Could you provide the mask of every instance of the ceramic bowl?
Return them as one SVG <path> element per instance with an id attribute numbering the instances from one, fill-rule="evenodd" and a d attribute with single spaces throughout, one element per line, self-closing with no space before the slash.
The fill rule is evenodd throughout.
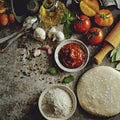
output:
<path id="1" fill-rule="evenodd" d="M 74 113 L 76 109 L 77 105 L 77 102 L 76 97 L 73 91 L 68 87 L 64 85 L 60 84 L 55 84 L 57 85 L 52 85 L 44 90 L 40 96 L 39 99 L 38 103 L 39 109 L 44 118 L 46 118 L 48 120 L 66 120 L 70 118 Z M 72 107 L 70 112 L 67 116 L 61 117 L 55 117 L 51 116 L 53 117 L 49 116 L 48 115 L 47 113 L 49 112 L 43 109 L 45 108 L 43 108 L 45 103 L 44 104 L 45 99 L 44 101 L 45 96 L 49 90 L 54 89 L 55 88 L 59 88 L 65 91 L 66 92 L 67 92 L 71 99 L 72 103 Z M 60 96 L 63 97 L 65 96 Z M 51 114 L 53 114 L 52 112 Z"/>
<path id="2" fill-rule="evenodd" d="M 70 72 L 77 72 L 83 69 L 87 64 L 89 60 L 89 51 L 86 45 L 81 41 L 77 39 L 69 39 L 65 40 L 62 42 L 56 47 L 54 57 L 57 64 L 59 68 L 63 70 L 63 71 Z M 81 49 L 82 47 L 82 51 L 83 50 L 85 54 L 85 58 L 84 63 L 80 66 L 76 68 L 68 68 L 63 65 L 60 61 L 59 56 L 59 52 L 64 45 L 65 45 L 70 43 L 75 43 L 79 45 L 80 47 Z"/>

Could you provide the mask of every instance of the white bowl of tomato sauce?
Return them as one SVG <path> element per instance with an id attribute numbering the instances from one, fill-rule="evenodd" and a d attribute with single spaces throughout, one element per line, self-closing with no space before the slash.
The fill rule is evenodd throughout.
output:
<path id="1" fill-rule="evenodd" d="M 66 40 L 65 40 L 58 45 L 55 50 L 55 55 L 54 53 L 55 60 L 59 68 L 63 70 L 63 71 L 70 72 L 77 72 L 83 69 L 87 64 L 89 60 L 89 51 L 87 47 L 81 40 L 75 39 L 68 39 Z"/>

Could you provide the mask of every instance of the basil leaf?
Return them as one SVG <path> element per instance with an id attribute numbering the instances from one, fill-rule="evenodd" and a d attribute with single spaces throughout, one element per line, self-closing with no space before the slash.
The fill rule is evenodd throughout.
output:
<path id="1" fill-rule="evenodd" d="M 119 61 L 120 61 L 120 47 L 116 47 L 118 48 L 113 49 L 110 55 L 111 59 L 112 62 Z"/>
<path id="2" fill-rule="evenodd" d="M 111 61 L 114 62 L 116 61 L 116 54 L 115 52 L 113 56 L 112 54 L 112 58 Z"/>
<path id="3" fill-rule="evenodd" d="M 116 66 L 116 70 L 119 70 L 120 72 L 120 64 L 119 62 Z"/>
<path id="4" fill-rule="evenodd" d="M 69 21 L 73 21 L 75 18 L 71 16 L 69 19 Z"/>
<path id="5" fill-rule="evenodd" d="M 47 70 L 48 73 L 52 75 L 57 75 L 58 73 L 57 69 L 54 67 L 49 67 Z"/>
<path id="6" fill-rule="evenodd" d="M 116 49 L 117 48 L 113 49 L 110 55 L 111 58 L 115 53 L 116 55 Z"/>
<path id="7" fill-rule="evenodd" d="M 120 46 L 117 50 L 116 55 L 116 61 L 120 61 Z"/>
<path id="8" fill-rule="evenodd" d="M 62 20 L 63 25 L 64 23 L 63 28 L 63 32 L 65 36 L 66 39 L 68 39 L 72 36 L 71 23 L 74 19 L 74 17 L 72 17 L 71 11 L 67 9 L 66 8 L 65 14 Z"/>
<path id="9" fill-rule="evenodd" d="M 71 75 L 68 76 L 63 79 L 63 83 L 69 83 L 73 81 L 74 79 L 75 78 Z"/>
<path id="10" fill-rule="evenodd" d="M 71 24 L 66 24 L 68 23 L 64 24 L 63 28 L 63 32 L 65 36 L 65 38 L 69 39 L 72 35 Z"/>
<path id="11" fill-rule="evenodd" d="M 61 21 L 62 24 L 64 24 L 67 20 L 66 16 L 64 16 Z"/>

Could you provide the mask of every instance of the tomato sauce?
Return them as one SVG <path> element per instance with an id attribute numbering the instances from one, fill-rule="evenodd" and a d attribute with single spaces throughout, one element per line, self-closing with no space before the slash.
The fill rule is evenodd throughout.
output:
<path id="1" fill-rule="evenodd" d="M 78 44 L 74 43 L 70 43 L 65 45 L 64 45 L 59 52 L 59 57 L 60 61 L 65 67 L 70 68 L 75 68 L 79 67 L 84 63 L 85 59 L 85 52 L 84 51 Z"/>

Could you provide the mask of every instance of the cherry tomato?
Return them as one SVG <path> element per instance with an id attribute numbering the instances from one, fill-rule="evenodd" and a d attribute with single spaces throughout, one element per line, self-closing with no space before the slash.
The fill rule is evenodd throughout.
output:
<path id="1" fill-rule="evenodd" d="M 94 27 L 90 29 L 87 33 L 88 42 L 92 45 L 96 45 L 101 43 L 103 41 L 104 35 L 102 29 L 95 27 Z"/>
<path id="2" fill-rule="evenodd" d="M 9 22 L 8 17 L 8 15 L 4 13 L 2 14 L 0 14 L 0 24 L 3 26 L 7 26 L 8 24 L 8 20 Z"/>
<path id="3" fill-rule="evenodd" d="M 14 23 L 15 22 L 15 18 L 13 14 L 12 13 L 8 15 L 8 18 L 10 23 Z"/>
<path id="4" fill-rule="evenodd" d="M 103 9 L 99 11 L 95 16 L 95 20 L 96 24 L 100 25 L 101 26 L 108 26 L 112 25 L 112 24 L 114 20 L 113 16 L 111 11 L 106 9 Z"/>
<path id="5" fill-rule="evenodd" d="M 81 15 L 81 16 L 77 18 L 77 21 L 76 19 L 73 26 L 75 31 L 79 33 L 88 31 L 89 30 L 91 26 L 91 22 L 89 18 L 90 17 L 84 16 L 86 15 Z"/>

